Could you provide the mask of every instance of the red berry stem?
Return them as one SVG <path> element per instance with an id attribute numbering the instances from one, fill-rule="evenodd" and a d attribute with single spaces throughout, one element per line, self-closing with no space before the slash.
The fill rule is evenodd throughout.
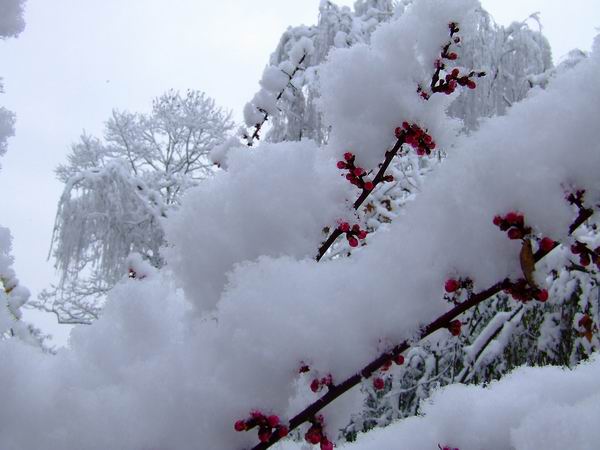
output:
<path id="1" fill-rule="evenodd" d="M 506 279 L 480 292 L 469 295 L 468 299 L 454 307 L 431 322 L 421 330 L 417 339 L 404 341 L 388 351 L 383 353 L 352 376 L 330 388 L 325 394 L 296 415 L 290 421 L 287 430 L 292 431 L 304 423 L 313 421 L 317 414 L 324 408 L 348 391 L 387 365 L 390 360 L 400 360 L 400 356 L 415 343 L 443 328 L 449 329 L 458 316 L 504 290 L 511 288 L 513 283 Z M 586 208 L 580 208 L 579 214 L 569 228 L 570 235 L 593 215 L 594 211 Z M 281 439 L 275 432 L 267 442 L 261 442 L 251 449 L 254 450 L 264 450 L 270 447 Z M 533 257 L 536 264 L 549 253 L 540 249 Z"/>

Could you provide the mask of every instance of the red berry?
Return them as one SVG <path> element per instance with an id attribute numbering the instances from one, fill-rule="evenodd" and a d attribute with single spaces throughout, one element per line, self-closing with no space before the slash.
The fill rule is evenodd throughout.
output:
<path id="1" fill-rule="evenodd" d="M 234 427 L 235 431 L 239 432 L 246 431 L 246 422 L 243 420 L 239 420 L 235 422 Z"/>
<path id="2" fill-rule="evenodd" d="M 311 383 L 310 387 L 311 391 L 316 392 L 314 393 L 318 392 L 321 386 L 319 381 L 318 379 L 314 379 Z"/>
<path id="3" fill-rule="evenodd" d="M 289 430 L 287 426 L 282 425 L 277 428 L 277 432 L 279 437 L 282 438 L 288 435 L 289 431 Z"/>
<path id="4" fill-rule="evenodd" d="M 333 450 L 333 445 L 328 439 L 324 437 L 321 441 L 320 444 L 320 449 L 323 450 Z"/>
<path id="5" fill-rule="evenodd" d="M 346 161 L 350 161 L 354 156 L 351 152 L 347 152 L 345 153 L 344 154 L 344 158 Z"/>
<path id="6" fill-rule="evenodd" d="M 544 302 L 548 300 L 549 295 L 547 290 L 543 289 L 536 293 L 536 299 L 541 302 Z"/>
<path id="7" fill-rule="evenodd" d="M 460 321 L 458 320 L 453 320 L 449 325 L 448 329 L 453 336 L 457 336 L 460 335 L 461 331 L 461 327 L 462 325 Z"/>
<path id="8" fill-rule="evenodd" d="M 355 223 L 352 227 L 352 231 L 358 233 L 360 230 L 360 225 L 356 224 Z"/>
<path id="9" fill-rule="evenodd" d="M 267 428 L 259 430 L 258 436 L 260 441 L 264 443 L 268 442 L 272 435 L 272 431 L 269 429 L 265 429 Z"/>
<path id="10" fill-rule="evenodd" d="M 457 78 L 460 72 L 459 73 L 459 69 L 455 68 L 454 68 L 451 73 L 451 77 L 453 78 Z"/>
<path id="11" fill-rule="evenodd" d="M 459 57 L 458 56 L 455 52 L 452 52 L 447 55 L 447 59 L 451 60 L 455 60 Z"/>
<path id="12" fill-rule="evenodd" d="M 494 217 L 493 222 L 494 225 L 499 226 L 502 224 L 503 220 L 504 219 L 500 216 L 498 215 Z"/>
<path id="13" fill-rule="evenodd" d="M 395 127 L 395 131 L 394 133 L 396 138 L 398 139 L 402 136 L 403 130 L 401 127 L 397 127 L 396 129 Z"/>
<path id="14" fill-rule="evenodd" d="M 347 222 L 343 222 L 339 225 L 339 229 L 343 232 L 348 232 L 350 230 L 350 226 Z"/>
<path id="15" fill-rule="evenodd" d="M 394 362 L 398 365 L 403 365 L 405 361 L 405 359 L 403 355 L 397 355 L 394 360 Z"/>
<path id="16" fill-rule="evenodd" d="M 363 175 L 364 171 L 362 168 L 358 167 L 356 168 L 355 168 L 353 172 L 355 176 L 359 177 L 359 176 Z"/>
<path id="17" fill-rule="evenodd" d="M 374 184 L 372 182 L 368 181 L 369 182 L 365 182 L 364 187 L 365 190 L 369 191 L 373 190 L 374 186 Z"/>
<path id="18" fill-rule="evenodd" d="M 406 122 L 403 122 L 402 126 L 405 130 L 409 130 L 410 129 L 410 125 L 409 123 L 405 121 Z"/>
<path id="19" fill-rule="evenodd" d="M 361 239 L 365 239 L 367 237 L 368 233 L 367 231 L 363 230 L 361 230 L 358 235 L 358 238 Z"/>
<path id="20" fill-rule="evenodd" d="M 348 239 L 349 245 L 354 248 L 355 246 L 356 248 L 359 244 L 358 240 L 356 238 L 352 237 Z"/>
<path id="21" fill-rule="evenodd" d="M 254 410 L 250 412 L 250 414 L 251 418 L 257 420 L 261 420 L 265 417 L 264 416 L 260 411 Z"/>
<path id="22" fill-rule="evenodd" d="M 515 240 L 522 239 L 524 236 L 523 231 L 517 228 L 512 228 L 507 232 L 508 236 L 511 240 Z"/>
<path id="23" fill-rule="evenodd" d="M 589 266 L 591 262 L 591 260 L 589 254 L 585 253 L 584 253 L 580 255 L 580 264 L 585 267 Z"/>
<path id="24" fill-rule="evenodd" d="M 267 418 L 267 421 L 270 427 L 273 428 L 279 425 L 280 421 L 279 417 L 275 415 L 272 415 Z"/>
<path id="25" fill-rule="evenodd" d="M 477 85 L 476 84 L 473 80 L 468 80 L 466 84 L 467 87 L 472 90 L 476 88 Z"/>
<path id="26" fill-rule="evenodd" d="M 505 220 L 511 224 L 517 224 L 519 215 L 515 212 L 510 212 L 505 216 Z"/>
<path id="27" fill-rule="evenodd" d="M 454 292 L 458 290 L 460 286 L 460 284 L 457 280 L 453 279 L 448 279 L 445 283 L 445 288 L 446 292 L 450 293 Z"/>
<path id="28" fill-rule="evenodd" d="M 381 390 L 384 388 L 385 384 L 384 380 L 382 378 L 378 377 L 373 380 L 373 386 L 375 390 Z"/>
<path id="29" fill-rule="evenodd" d="M 547 237 L 545 237 L 541 240 L 540 244 L 540 248 L 545 252 L 549 252 L 555 247 L 556 243 L 555 241 Z"/>
<path id="30" fill-rule="evenodd" d="M 305 440 L 310 443 L 314 445 L 319 444 L 321 440 L 321 432 L 317 429 L 314 428 L 310 428 L 305 435 Z"/>
<path id="31" fill-rule="evenodd" d="M 347 166 L 345 162 L 343 161 L 338 161 L 337 164 L 337 168 L 340 169 L 345 169 Z"/>

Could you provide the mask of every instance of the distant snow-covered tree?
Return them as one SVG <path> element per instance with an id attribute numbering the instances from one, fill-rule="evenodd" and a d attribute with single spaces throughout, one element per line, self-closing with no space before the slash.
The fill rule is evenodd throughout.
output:
<path id="1" fill-rule="evenodd" d="M 104 295 L 127 271 L 127 256 L 134 251 L 157 268 L 163 264 L 158 249 L 165 243 L 163 230 L 160 220 L 172 208 L 177 206 L 184 191 L 213 172 L 212 163 L 206 158 L 209 151 L 223 142 L 232 125 L 230 115 L 216 106 L 214 100 L 197 91 L 188 91 L 184 96 L 172 90 L 154 100 L 150 115 L 115 110 L 105 125 L 104 139 L 83 135 L 72 148 L 67 164 L 57 167 L 57 176 L 65 185 L 58 207 L 52 242 L 52 255 L 62 278 L 58 284 L 43 292 L 34 304 L 38 308 L 55 313 L 61 323 L 88 323 L 98 317 Z"/>

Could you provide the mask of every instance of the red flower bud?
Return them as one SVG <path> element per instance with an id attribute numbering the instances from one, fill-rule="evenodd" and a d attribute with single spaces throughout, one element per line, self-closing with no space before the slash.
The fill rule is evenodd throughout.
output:
<path id="1" fill-rule="evenodd" d="M 373 386 L 375 390 L 381 390 L 384 388 L 385 384 L 384 380 L 382 378 L 378 377 L 373 380 Z"/>
<path id="2" fill-rule="evenodd" d="M 500 216 L 498 215 L 494 217 L 493 222 L 494 225 L 499 226 L 502 224 L 503 220 L 504 219 Z"/>
<path id="3" fill-rule="evenodd" d="M 318 392 L 321 386 L 319 380 L 317 379 L 315 379 L 311 382 L 310 387 L 311 391 L 316 392 L 314 393 Z"/>
<path id="4" fill-rule="evenodd" d="M 536 293 L 536 299 L 541 302 L 546 302 L 548 299 L 549 295 L 547 290 L 543 289 Z"/>
<path id="5" fill-rule="evenodd" d="M 320 449 L 323 450 L 333 450 L 333 445 L 327 438 L 323 438 L 320 443 Z"/>
<path id="6" fill-rule="evenodd" d="M 350 161 L 354 156 L 351 152 L 347 152 L 345 153 L 344 154 L 344 158 L 346 161 Z"/>
<path id="7" fill-rule="evenodd" d="M 356 238 L 352 237 L 348 239 L 348 240 L 350 247 L 357 247 L 359 244 L 358 240 Z"/>
<path id="8" fill-rule="evenodd" d="M 445 283 L 444 287 L 446 292 L 451 293 L 456 291 L 460 288 L 460 284 L 457 280 L 453 279 L 448 279 Z"/>
<path id="9" fill-rule="evenodd" d="M 547 237 L 545 237 L 541 240 L 540 244 L 540 248 L 545 252 L 549 252 L 555 247 L 556 243 L 555 241 Z"/>
<path id="10" fill-rule="evenodd" d="M 449 324 L 448 328 L 450 332 L 453 336 L 457 336 L 460 335 L 461 331 L 461 327 L 462 325 L 460 321 L 458 320 L 454 320 Z"/>
<path id="11" fill-rule="evenodd" d="M 289 430 L 287 426 L 282 425 L 277 428 L 277 431 L 279 438 L 283 438 L 287 436 L 289 432 Z"/>
<path id="12" fill-rule="evenodd" d="M 363 175 L 364 171 L 362 168 L 358 167 L 356 168 L 355 168 L 353 172 L 355 176 L 359 177 L 359 176 Z"/>
<path id="13" fill-rule="evenodd" d="M 234 427 L 235 431 L 239 432 L 246 431 L 247 427 L 246 426 L 246 422 L 243 420 L 239 420 L 235 422 Z"/>
<path id="14" fill-rule="evenodd" d="M 341 224 L 340 222 L 339 229 L 343 232 L 348 232 L 350 229 L 350 225 L 346 222 L 342 222 Z"/>
<path id="15" fill-rule="evenodd" d="M 466 84 L 467 87 L 472 90 L 476 88 L 476 83 L 472 80 L 468 80 Z"/>
<path id="16" fill-rule="evenodd" d="M 347 165 L 344 161 L 338 161 L 337 164 L 337 168 L 340 169 L 344 169 L 348 166 Z"/>
<path id="17" fill-rule="evenodd" d="M 459 57 L 458 56 L 455 52 L 452 52 L 447 55 L 447 59 L 451 60 L 455 60 Z"/>
<path id="18" fill-rule="evenodd" d="M 522 239 L 524 236 L 523 231 L 517 228 L 512 228 L 507 232 L 508 236 L 511 240 L 515 240 Z"/>
<path id="19" fill-rule="evenodd" d="M 394 358 L 394 362 L 398 365 L 403 365 L 405 361 L 405 359 L 403 355 L 398 355 Z"/>
<path id="20" fill-rule="evenodd" d="M 460 72 L 459 73 L 459 69 L 455 68 L 454 68 L 451 73 L 451 77 L 453 78 L 457 78 Z"/>
<path id="21" fill-rule="evenodd" d="M 280 421 L 279 417 L 275 415 L 272 415 L 267 418 L 267 421 L 270 427 L 273 428 L 279 425 Z"/>
<path id="22" fill-rule="evenodd" d="M 361 239 L 365 239 L 367 237 L 368 233 L 367 231 L 363 230 L 361 230 L 358 235 L 358 238 Z"/>
<path id="23" fill-rule="evenodd" d="M 265 428 L 261 428 L 259 431 L 258 435 L 260 442 L 265 443 L 269 441 L 272 435 L 272 431 L 269 429 Z"/>
<path id="24" fill-rule="evenodd" d="M 374 184 L 372 182 L 368 181 L 369 182 L 365 182 L 364 187 L 365 190 L 369 191 L 373 190 L 374 186 Z"/>

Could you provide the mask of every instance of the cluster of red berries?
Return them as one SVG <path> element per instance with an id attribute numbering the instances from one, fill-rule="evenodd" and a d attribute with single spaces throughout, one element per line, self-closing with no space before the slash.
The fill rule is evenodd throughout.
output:
<path id="1" fill-rule="evenodd" d="M 309 422 L 311 422 L 311 426 L 307 432 L 306 432 L 304 437 L 307 442 L 314 445 L 320 444 L 320 450 L 333 450 L 333 443 L 324 435 L 323 430 L 323 424 L 324 420 L 322 415 L 318 415 Z"/>
<path id="2" fill-rule="evenodd" d="M 436 145 L 431 136 L 424 130 L 415 124 L 410 124 L 407 122 L 403 122 L 402 127 L 397 127 L 395 130 L 395 135 L 397 139 L 403 139 L 405 143 L 406 143 L 413 147 L 419 156 L 430 155 L 432 150 L 436 149 Z"/>
<path id="3" fill-rule="evenodd" d="M 473 91 L 477 86 L 476 82 L 471 78 L 476 77 L 481 77 L 485 76 L 485 72 L 477 72 L 473 71 L 466 75 L 461 75 L 459 69 L 455 68 L 443 78 L 439 80 L 437 84 L 432 87 L 432 91 L 444 93 L 447 95 L 452 94 L 458 86 L 465 86 Z"/>
<path id="4" fill-rule="evenodd" d="M 502 231 L 506 231 L 509 238 L 513 240 L 523 239 L 524 238 L 531 233 L 531 228 L 525 225 L 524 217 L 522 214 L 515 212 L 510 212 L 504 216 L 495 216 L 493 220 L 494 225 L 498 226 Z"/>
<path id="5" fill-rule="evenodd" d="M 349 151 L 344 154 L 344 161 L 338 161 L 337 164 L 338 169 L 343 170 L 348 170 L 348 172 L 345 176 L 348 181 L 352 184 L 360 188 L 368 191 L 372 191 L 376 185 L 371 181 L 366 181 L 364 177 L 368 174 L 366 172 L 363 168 L 355 166 L 355 155 Z"/>
<path id="6" fill-rule="evenodd" d="M 258 435 L 260 442 L 264 443 L 269 441 L 275 432 L 280 439 L 288 435 L 289 430 L 287 426 L 281 424 L 278 416 L 274 415 L 267 416 L 259 411 L 251 411 L 249 419 L 235 421 L 234 428 L 237 432 L 247 431 L 253 429 L 254 427 L 258 427 Z"/>
<path id="7" fill-rule="evenodd" d="M 587 245 L 581 242 L 577 241 L 571 247 L 571 252 L 576 255 L 579 255 L 579 261 L 581 265 L 585 267 L 589 266 L 593 262 L 600 270 L 600 247 L 598 247 L 594 250 L 590 249 Z"/>
<path id="8" fill-rule="evenodd" d="M 537 300 L 541 302 L 547 302 L 549 295 L 547 289 L 540 289 L 536 287 L 532 287 L 525 279 L 521 279 L 511 284 L 503 291 L 510 295 L 516 300 L 524 303 L 529 301 L 533 299 Z"/>
<path id="9" fill-rule="evenodd" d="M 316 393 L 320 391 L 323 387 L 329 387 L 333 386 L 332 374 L 328 374 L 328 375 L 320 379 L 316 378 L 311 382 L 310 387 L 311 391 L 315 392 Z"/>
<path id="10" fill-rule="evenodd" d="M 393 363 L 399 365 L 403 365 L 405 361 L 404 356 L 400 354 L 392 359 L 387 360 L 384 364 L 380 369 L 381 372 L 387 372 L 391 368 Z M 375 390 L 380 390 L 384 389 L 385 385 L 385 380 L 381 377 L 374 378 L 372 383 Z"/>
<path id="11" fill-rule="evenodd" d="M 355 224 L 351 226 L 348 222 L 341 222 L 338 227 L 341 232 L 345 234 L 349 244 L 353 248 L 359 246 L 359 239 L 363 240 L 367 237 L 368 233 L 366 230 L 362 230 L 359 224 Z"/>
<path id="12" fill-rule="evenodd" d="M 450 47 L 454 44 L 458 44 L 461 40 L 459 36 L 454 36 L 459 30 L 457 23 L 449 23 L 450 33 L 450 41 L 443 47 L 439 58 L 435 61 L 434 66 L 436 70 L 432 78 L 431 85 L 431 93 L 443 93 L 448 95 L 454 92 L 459 85 L 468 87 L 470 89 L 476 89 L 476 83 L 472 78 L 486 76 L 485 72 L 478 72 L 472 71 L 467 75 L 461 74 L 459 69 L 455 68 L 443 78 L 440 76 L 440 72 L 446 69 L 446 64 L 443 60 L 454 61 L 458 59 L 458 55 L 455 51 L 450 51 Z M 425 101 L 429 99 L 431 94 L 419 86 L 417 91 Z"/>

